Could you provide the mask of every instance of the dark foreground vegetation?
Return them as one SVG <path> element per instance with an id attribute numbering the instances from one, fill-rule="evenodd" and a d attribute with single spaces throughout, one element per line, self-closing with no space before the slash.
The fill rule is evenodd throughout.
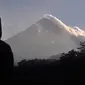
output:
<path id="1" fill-rule="evenodd" d="M 23 60 L 17 64 L 19 65 L 17 66 L 15 66 L 14 69 L 13 76 L 13 80 L 26 80 L 31 81 L 29 80 L 36 81 L 47 81 L 51 82 L 49 81 L 60 80 L 85 80 L 85 42 L 81 43 L 80 42 L 81 47 L 77 49 L 79 49 L 79 51 L 76 51 L 72 50 L 67 53 L 68 54 L 63 54 L 60 58 L 59 60 L 51 59 L 46 59 L 48 60 L 42 59 L 44 60 L 39 59 L 29 60 Z M 57 57 L 56 55 L 55 57 Z"/>

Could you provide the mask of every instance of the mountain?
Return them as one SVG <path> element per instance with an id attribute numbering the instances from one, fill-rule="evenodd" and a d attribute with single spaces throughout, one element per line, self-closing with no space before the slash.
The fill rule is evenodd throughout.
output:
<path id="1" fill-rule="evenodd" d="M 44 15 L 44 17 L 37 21 L 25 30 L 10 38 L 5 41 L 9 44 L 10 44 L 10 45 L 15 56 L 14 55 L 15 61 L 18 61 L 24 59 L 30 59 L 39 58 L 43 59 L 44 58 L 48 58 L 50 56 L 65 52 L 67 52 L 72 49 L 76 49 L 78 47 L 81 40 L 85 40 L 85 32 L 77 27 L 73 27 L 73 28 L 64 24 L 64 23 L 55 17 L 51 15 L 48 14 Z"/>
<path id="2" fill-rule="evenodd" d="M 48 58 L 49 59 L 53 59 L 56 60 L 54 59 L 58 60 L 60 59 L 60 57 L 64 55 L 62 52 L 61 54 L 53 55 Z"/>

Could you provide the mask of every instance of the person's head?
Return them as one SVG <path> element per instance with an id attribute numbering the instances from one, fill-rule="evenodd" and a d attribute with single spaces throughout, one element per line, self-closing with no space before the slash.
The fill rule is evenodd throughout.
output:
<path id="1" fill-rule="evenodd" d="M 0 19 L 0 40 L 2 36 L 2 27 L 1 20 L 1 16 Z"/>

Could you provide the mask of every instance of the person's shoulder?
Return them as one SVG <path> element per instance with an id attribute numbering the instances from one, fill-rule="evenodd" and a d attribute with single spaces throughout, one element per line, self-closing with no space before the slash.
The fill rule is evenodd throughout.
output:
<path id="1" fill-rule="evenodd" d="M 10 45 L 5 42 L 1 40 L 0 41 L 0 46 L 2 46 L 10 48 Z"/>

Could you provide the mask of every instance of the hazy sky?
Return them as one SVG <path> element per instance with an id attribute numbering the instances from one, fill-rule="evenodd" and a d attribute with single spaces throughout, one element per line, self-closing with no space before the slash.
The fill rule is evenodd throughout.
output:
<path id="1" fill-rule="evenodd" d="M 13 36 L 15 33 L 20 32 L 20 31 L 25 29 L 30 25 L 40 18 L 44 16 L 42 15 L 49 13 L 47 14 L 51 14 L 62 20 L 65 24 L 72 26 L 75 26 L 76 25 L 83 29 L 85 28 L 85 0 L 0 0 L 0 16 L 2 17 L 3 29 L 3 39 L 7 39 L 9 37 Z"/>

